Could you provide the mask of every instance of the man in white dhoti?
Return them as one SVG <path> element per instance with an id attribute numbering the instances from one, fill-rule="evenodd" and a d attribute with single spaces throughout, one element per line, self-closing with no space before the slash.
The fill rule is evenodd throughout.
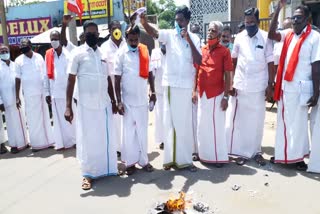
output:
<path id="1" fill-rule="evenodd" d="M 20 85 L 22 85 L 22 89 L 25 103 L 25 108 L 26 116 L 30 138 L 30 142 L 33 152 L 48 148 L 53 148 L 54 141 L 51 124 L 50 123 L 49 110 L 47 105 L 45 101 L 44 84 L 45 69 L 45 65 L 43 57 L 39 54 L 32 51 L 31 47 L 31 43 L 29 39 L 22 39 L 21 42 L 20 49 L 23 54 L 18 57 L 15 61 L 16 65 L 16 104 L 19 109 L 21 104 L 20 97 Z"/>
<path id="2" fill-rule="evenodd" d="M 25 121 L 24 112 L 22 108 L 18 109 L 16 106 L 15 80 L 16 73 L 15 75 L 16 66 L 14 62 L 10 61 L 10 57 L 9 48 L 4 45 L 0 47 L 0 96 L 2 99 L 2 107 L 5 112 L 9 146 L 11 147 L 10 152 L 15 154 L 24 149 L 28 147 L 28 135 L 26 129 L 26 125 Z"/>
<path id="3" fill-rule="evenodd" d="M 163 114 L 163 98 L 164 88 L 162 85 L 162 78 L 165 66 L 166 60 L 166 49 L 165 45 L 161 44 L 160 43 L 160 48 L 156 48 L 152 50 L 151 59 L 151 69 L 155 78 L 155 89 L 157 100 L 157 101 L 154 107 L 155 117 L 155 130 L 154 134 L 155 142 L 159 147 L 160 149 L 164 149 L 164 135 Z"/>
<path id="4" fill-rule="evenodd" d="M 261 148 L 263 134 L 265 114 L 265 93 L 270 100 L 272 94 L 272 85 L 274 81 L 273 72 L 273 51 L 272 42 L 267 37 L 267 33 L 259 28 L 259 10 L 256 8 L 250 8 L 245 11 L 245 25 L 246 29 L 237 35 L 234 43 L 233 50 L 231 55 L 234 61 L 235 71 L 232 95 L 227 112 L 226 130 L 227 138 L 227 143 L 229 147 L 229 154 L 237 156 L 236 163 L 241 166 L 249 159 L 253 158 L 259 165 L 265 165 L 266 163 L 262 155 Z"/>
<path id="5" fill-rule="evenodd" d="M 60 44 L 60 33 L 57 31 L 52 31 L 50 34 L 51 46 L 53 47 L 46 51 L 45 59 L 46 67 L 45 83 L 46 100 L 48 105 L 51 105 L 52 109 L 53 119 L 54 124 L 53 128 L 53 132 L 55 144 L 55 148 L 58 150 L 68 149 L 74 147 L 76 144 L 76 138 L 75 134 L 76 124 L 74 123 L 68 123 L 64 118 L 64 112 L 66 104 L 66 91 L 68 78 L 67 67 L 70 60 L 70 56 L 69 51 Z"/>
<path id="6" fill-rule="evenodd" d="M 69 76 L 68 79 L 66 108 L 65 115 L 65 119 L 73 124 L 73 116 L 72 97 L 76 78 L 77 78 L 78 96 L 76 129 L 77 147 L 77 157 L 80 163 L 83 178 L 82 185 L 82 190 L 87 190 L 91 189 L 93 180 L 103 176 L 117 175 L 117 165 L 116 142 L 115 144 L 112 128 L 112 115 L 117 108 L 114 97 L 111 79 L 108 75 L 107 66 L 107 62 L 103 59 L 103 55 L 97 44 L 99 36 L 97 24 L 92 21 L 86 21 L 83 26 L 86 40 L 86 43 L 73 50 L 71 54 L 71 60 L 68 69 Z"/>
<path id="7" fill-rule="evenodd" d="M 220 40 L 223 28 L 223 24 L 218 21 L 210 22 L 207 36 L 208 40 L 207 45 L 202 48 L 202 62 L 197 73 L 197 80 L 194 88 L 193 97 L 193 101 L 196 103 L 198 99 L 198 143 L 199 157 L 201 162 L 210 163 L 214 163 L 216 167 L 222 167 L 224 163 L 229 163 L 228 150 L 225 132 L 225 112 L 228 106 L 229 93 L 231 80 L 231 73 L 233 70 L 233 66 L 229 49 L 226 47 L 220 44 Z"/>
<path id="8" fill-rule="evenodd" d="M 308 24 L 308 20 L 310 12 L 307 6 L 302 5 L 297 7 L 293 15 L 292 20 L 293 30 L 282 32 L 276 32 L 276 25 L 280 11 L 287 2 L 282 0 L 278 4 L 272 21 L 269 33 L 269 38 L 278 41 L 284 42 L 282 51 L 280 57 L 275 88 L 274 98 L 278 103 L 277 128 L 276 132 L 275 157 L 271 159 L 272 163 L 295 164 L 298 170 L 306 170 L 307 166 L 303 160 L 309 153 L 308 120 L 308 113 L 309 107 L 317 105 L 319 94 L 319 83 L 320 71 L 319 67 L 320 59 L 320 34 L 312 29 L 310 24 Z M 320 142 L 314 141 L 315 145 Z"/>
<path id="9" fill-rule="evenodd" d="M 127 46 L 122 48 L 117 56 L 115 71 L 115 89 L 117 97 L 118 107 L 119 114 L 123 115 L 123 138 L 121 154 L 121 158 L 126 166 L 126 174 L 130 175 L 134 173 L 136 169 L 135 165 L 137 164 L 142 167 L 145 171 L 150 172 L 154 170 L 148 159 L 148 83 L 149 81 L 151 93 L 149 102 L 153 102 L 155 105 L 156 99 L 153 74 L 150 71 L 149 53 L 147 47 L 139 42 L 140 36 L 140 31 L 138 26 L 127 29 L 126 38 Z"/>
<path id="10" fill-rule="evenodd" d="M 175 13 L 175 29 L 169 30 L 156 30 L 148 23 L 144 14 L 140 16 L 142 25 L 151 36 L 158 39 L 158 41 L 166 45 L 167 55 L 166 65 L 163 76 L 164 96 L 164 123 L 165 131 L 164 154 L 164 169 L 167 170 L 174 166 L 178 168 L 188 168 L 192 171 L 196 171 L 196 167 L 192 163 L 192 156 L 194 141 L 192 126 L 192 89 L 195 77 L 195 69 L 194 64 L 201 64 L 201 57 L 200 40 L 197 35 L 192 33 L 187 30 L 191 16 L 191 12 L 188 7 L 182 6 L 177 9 Z"/>
<path id="11" fill-rule="evenodd" d="M 118 52 L 122 47 L 126 45 L 126 43 L 122 36 L 121 30 L 121 26 L 119 21 L 113 20 L 109 25 L 108 29 L 109 29 L 111 35 L 109 39 L 101 45 L 101 50 L 104 55 L 105 60 L 107 61 L 108 69 L 109 74 L 110 74 L 113 85 L 115 85 L 114 74 L 115 65 L 116 57 Z M 122 116 L 118 114 L 114 114 L 113 124 L 114 128 L 113 128 L 115 139 L 117 143 L 118 147 L 117 148 L 117 154 L 119 158 L 121 155 L 120 149 L 121 150 L 122 135 L 121 130 L 122 132 Z"/>

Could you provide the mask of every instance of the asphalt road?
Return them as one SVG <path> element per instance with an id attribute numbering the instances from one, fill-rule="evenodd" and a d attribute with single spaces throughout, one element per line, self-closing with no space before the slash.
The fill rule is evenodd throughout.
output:
<path id="1" fill-rule="evenodd" d="M 30 149 L 16 155 L 6 154 L 0 156 L 0 214 L 18 214 L 22 213 L 43 214 L 71 213 L 84 214 L 116 213 L 121 214 L 144 214 L 158 202 L 164 202 L 172 195 L 182 190 L 188 192 L 188 197 L 196 201 L 202 201 L 208 204 L 214 212 L 226 214 L 233 213 L 257 213 L 261 214 L 268 213 L 296 213 L 313 214 L 320 213 L 320 206 L 318 194 L 320 193 L 320 175 L 302 172 L 298 172 L 292 167 L 268 164 L 262 168 L 252 161 L 243 166 L 238 166 L 233 162 L 222 168 L 217 168 L 197 162 L 194 163 L 199 168 L 197 172 L 193 173 L 186 170 L 166 172 L 162 170 L 162 159 L 163 151 L 158 149 L 153 142 L 153 117 L 151 114 L 149 130 L 149 157 L 156 170 L 150 174 L 141 170 L 129 177 L 108 177 L 95 182 L 91 191 L 82 191 L 81 186 L 81 177 L 78 163 L 75 157 L 75 150 L 73 149 L 62 152 L 57 152 L 51 149 L 33 154 Z M 273 148 L 275 133 L 275 125 L 276 113 L 268 112 L 266 118 L 263 145 L 264 157 L 269 158 L 273 153 Z M 235 191 L 231 188 L 236 184 L 241 188 Z"/>

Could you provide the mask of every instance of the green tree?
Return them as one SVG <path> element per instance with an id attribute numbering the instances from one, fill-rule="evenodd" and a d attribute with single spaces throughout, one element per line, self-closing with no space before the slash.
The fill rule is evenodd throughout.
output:
<path id="1" fill-rule="evenodd" d="M 150 0 L 147 0 L 147 11 L 148 15 L 157 15 L 158 17 L 158 24 L 160 29 L 169 29 L 174 27 L 175 14 L 176 6 L 174 0 L 159 0 L 159 2 L 154 2 Z"/>
<path id="2" fill-rule="evenodd" d="M 9 2 L 8 6 L 12 7 L 16 6 L 20 6 L 26 4 L 26 0 L 9 0 Z"/>

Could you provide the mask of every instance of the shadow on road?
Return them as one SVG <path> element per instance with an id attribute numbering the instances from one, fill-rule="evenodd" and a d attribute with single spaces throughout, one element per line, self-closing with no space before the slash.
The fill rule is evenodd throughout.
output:
<path id="1" fill-rule="evenodd" d="M 30 158 L 34 157 L 39 158 L 47 158 L 54 155 L 59 154 L 61 154 L 65 157 L 63 158 L 76 157 L 76 150 L 73 148 L 65 150 L 60 151 L 56 151 L 56 150 L 51 148 L 42 150 L 37 152 L 31 152 L 33 151 L 29 148 L 27 149 L 22 151 L 16 154 L 13 154 L 9 152 L 5 154 L 1 155 L 0 154 L 0 159 L 10 159 L 23 158 L 27 157 Z"/>
<path id="2" fill-rule="evenodd" d="M 90 197 L 88 196 L 102 197 L 114 195 L 121 197 L 128 197 L 131 193 L 131 189 L 135 184 L 155 185 L 161 190 L 169 190 L 173 188 L 172 182 L 176 177 L 180 176 L 185 178 L 186 180 L 181 190 L 186 192 L 195 184 L 199 181 L 207 181 L 216 184 L 225 182 L 231 174 L 240 175 L 253 175 L 257 173 L 257 170 L 251 168 L 246 166 L 239 167 L 232 163 L 231 163 L 222 168 L 216 168 L 210 165 L 203 165 L 205 169 L 201 168 L 196 172 L 191 172 L 187 169 L 166 171 L 158 169 L 155 169 L 152 173 L 148 173 L 142 170 L 138 170 L 134 175 L 121 177 L 109 177 L 103 178 L 94 182 L 93 186 L 92 191 L 86 192 L 79 195 L 82 197 Z"/>

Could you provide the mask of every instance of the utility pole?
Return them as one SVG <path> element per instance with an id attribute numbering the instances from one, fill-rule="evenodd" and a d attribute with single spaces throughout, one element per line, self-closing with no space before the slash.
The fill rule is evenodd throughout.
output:
<path id="1" fill-rule="evenodd" d="M 0 15 L 1 23 L 2 33 L 3 41 L 4 45 L 8 46 L 9 44 L 8 39 L 7 26 L 6 22 L 7 23 L 6 19 L 5 8 L 4 1 L 2 0 L 0 0 Z"/>
<path id="2" fill-rule="evenodd" d="M 108 0 L 106 1 L 107 5 L 107 10 L 108 22 L 108 26 L 110 24 L 111 20 L 110 12 L 111 14 L 110 7 L 110 0 Z"/>

